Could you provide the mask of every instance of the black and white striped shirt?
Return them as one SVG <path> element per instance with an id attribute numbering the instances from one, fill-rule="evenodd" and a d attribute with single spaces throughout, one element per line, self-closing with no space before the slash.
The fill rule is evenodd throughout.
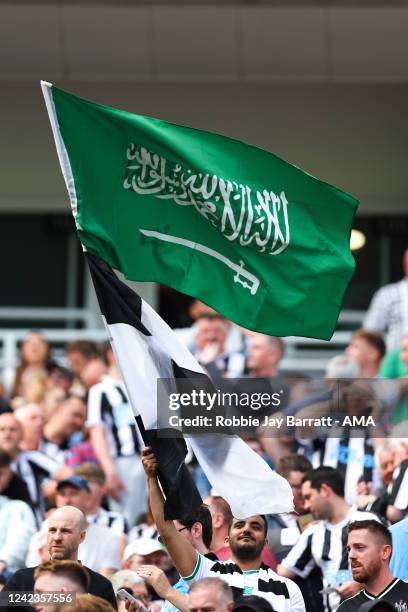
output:
<path id="1" fill-rule="evenodd" d="M 108 511 L 101 507 L 100 507 L 95 515 L 87 515 L 88 522 L 104 526 L 109 528 L 116 534 L 120 536 L 123 535 L 127 535 L 129 531 L 129 527 L 126 518 L 119 512 L 112 511 Z"/>
<path id="2" fill-rule="evenodd" d="M 43 438 L 40 444 L 39 450 L 49 457 L 55 461 L 60 465 L 64 465 L 70 454 L 68 440 L 61 444 L 58 444 L 50 441 Z"/>
<path id="3" fill-rule="evenodd" d="M 130 543 L 135 540 L 143 537 L 155 540 L 159 538 L 159 533 L 155 525 L 140 524 L 131 528 L 128 537 L 128 542 Z"/>
<path id="4" fill-rule="evenodd" d="M 406 459 L 398 466 L 394 472 L 390 495 L 389 498 L 389 504 L 402 511 L 408 511 L 408 459 Z"/>
<path id="5" fill-rule="evenodd" d="M 93 386 L 89 391 L 87 407 L 87 426 L 92 427 L 96 425 L 104 425 L 106 431 L 109 449 L 110 453 L 112 457 L 131 456 L 140 453 L 141 444 L 133 412 L 129 403 L 123 382 L 106 376 L 102 381 Z"/>
<path id="6" fill-rule="evenodd" d="M 339 438 L 329 437 L 323 440 L 315 440 L 315 449 L 312 455 L 311 460 L 313 467 L 316 468 L 322 465 L 332 467 L 339 471 L 343 478 L 345 483 L 345 498 L 348 503 L 353 504 L 357 504 L 357 485 L 361 476 L 365 482 L 372 482 L 374 489 L 378 489 L 381 483 L 380 475 L 375 463 L 375 452 L 371 439 L 366 436 L 362 435 L 362 437 L 356 437 L 352 436 Z"/>
<path id="7" fill-rule="evenodd" d="M 349 564 L 347 548 L 348 530 L 349 523 L 358 520 L 366 520 L 373 519 L 379 521 L 376 514 L 359 511 L 355 508 L 351 508 L 346 518 L 336 524 L 332 524 L 327 521 L 322 521 L 307 528 L 301 535 L 298 541 L 286 557 L 281 562 L 283 566 L 292 571 L 301 578 L 306 578 L 315 566 L 319 566 L 322 570 L 324 587 L 334 587 L 348 581 L 353 580 Z M 340 602 L 340 596 L 334 592 L 323 596 L 326 612 L 335 611 Z"/>
<path id="8" fill-rule="evenodd" d="M 42 483 L 46 480 L 52 478 L 53 474 L 60 467 L 58 463 L 40 451 L 21 451 L 16 460 L 11 467 L 26 484 L 28 489 L 32 507 L 36 517 L 36 521 L 39 526 L 42 522 L 45 508 L 44 499 L 41 488 Z"/>
<path id="9" fill-rule="evenodd" d="M 305 604 L 300 589 L 292 580 L 280 576 L 269 567 L 262 563 L 259 569 L 243 571 L 232 560 L 223 562 L 209 559 L 198 553 L 197 564 L 191 576 L 182 578 L 189 584 L 206 577 L 217 577 L 227 582 L 231 587 L 234 593 L 234 599 L 240 595 L 256 595 L 267 599 L 275 612 L 305 612 Z"/>

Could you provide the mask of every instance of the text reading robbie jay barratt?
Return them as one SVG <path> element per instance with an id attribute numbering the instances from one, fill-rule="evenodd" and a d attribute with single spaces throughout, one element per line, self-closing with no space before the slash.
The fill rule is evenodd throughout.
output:
<path id="1" fill-rule="evenodd" d="M 362 427 L 375 426 L 375 419 L 371 416 L 353 416 L 345 415 L 339 418 L 335 418 L 330 416 L 325 416 L 313 418 L 297 418 L 293 416 L 278 417 L 264 416 L 262 419 L 255 416 L 234 415 L 230 416 L 216 415 L 214 417 L 206 415 L 197 415 L 193 417 L 186 417 L 174 414 L 169 416 L 169 426 L 172 428 L 193 427 L 238 427 L 242 428 L 263 426 L 279 428 L 286 427 L 332 427 L 336 426 L 343 427 Z"/>
<path id="2" fill-rule="evenodd" d="M 201 390 L 192 390 L 187 393 L 171 393 L 168 397 L 168 424 L 170 428 L 197 427 L 256 427 L 260 426 L 277 428 L 290 427 L 362 427 L 375 426 L 375 420 L 373 416 L 352 415 L 320 416 L 305 418 L 300 418 L 293 415 L 269 415 L 259 416 L 255 413 L 260 409 L 269 407 L 279 411 L 283 391 L 272 393 L 228 393 L 219 391 L 211 393 Z M 217 414 L 212 415 L 207 413 L 223 407 L 233 407 L 248 408 L 248 414 L 235 414 L 231 415 Z M 191 414 L 187 415 L 185 408 L 194 408 Z"/>

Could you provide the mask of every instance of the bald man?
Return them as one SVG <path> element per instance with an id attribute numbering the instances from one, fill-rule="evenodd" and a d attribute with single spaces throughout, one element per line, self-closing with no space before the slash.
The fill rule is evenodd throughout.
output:
<path id="1" fill-rule="evenodd" d="M 39 449 L 43 434 L 45 422 L 45 418 L 43 409 L 41 405 L 37 403 L 29 403 L 20 407 L 15 410 L 14 414 L 21 424 L 23 432 L 23 437 L 20 443 L 20 449 L 26 451 L 34 451 Z"/>
<path id="2" fill-rule="evenodd" d="M 0 414 L 0 449 L 9 454 L 12 459 L 11 467 L 14 472 L 23 479 L 27 486 L 30 500 L 30 505 L 34 512 L 36 518 L 37 526 L 41 524 L 45 508 L 43 492 L 41 486 L 43 481 L 52 477 L 59 467 L 58 463 L 43 453 L 37 450 L 23 451 L 20 446 L 23 438 L 23 428 L 21 423 L 14 414 L 8 413 Z"/>
<path id="3" fill-rule="evenodd" d="M 78 550 L 80 543 L 86 538 L 86 520 L 84 514 L 78 509 L 72 506 L 64 506 L 54 511 L 48 520 L 47 537 L 47 546 L 49 554 L 51 560 L 56 561 L 65 560 L 78 561 Z M 104 598 L 116 609 L 116 601 L 111 582 L 100 574 L 84 566 L 89 576 L 89 593 Z M 12 576 L 4 587 L 4 591 L 34 591 L 34 576 L 36 568 L 32 567 L 19 570 Z M 20 610 L 29 610 L 29 608 L 20 608 Z"/>

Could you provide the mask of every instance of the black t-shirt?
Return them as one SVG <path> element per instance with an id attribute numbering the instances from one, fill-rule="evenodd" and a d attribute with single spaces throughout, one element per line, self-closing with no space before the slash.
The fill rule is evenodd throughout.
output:
<path id="1" fill-rule="evenodd" d="M 14 474 L 11 479 L 7 487 L 1 494 L 6 497 L 13 500 L 19 500 L 24 502 L 33 507 L 26 482 L 19 477 L 18 475 Z"/>
<path id="2" fill-rule="evenodd" d="M 380 600 L 385 601 L 394 605 L 396 612 L 403 612 L 408 610 L 408 583 L 398 578 L 394 578 L 392 581 L 379 595 L 375 596 L 370 593 L 365 589 L 363 589 L 356 595 L 342 602 L 338 608 L 337 612 L 357 612 L 363 603 L 375 600 Z"/>

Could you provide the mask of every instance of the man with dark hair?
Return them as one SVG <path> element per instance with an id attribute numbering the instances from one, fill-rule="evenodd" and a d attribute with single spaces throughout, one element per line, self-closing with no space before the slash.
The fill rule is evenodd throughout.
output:
<path id="1" fill-rule="evenodd" d="M 290 477 L 290 473 L 294 471 L 302 473 L 303 476 L 312 469 L 312 467 L 309 461 L 305 456 L 293 453 L 291 454 L 285 455 L 280 458 L 279 463 L 277 467 L 279 474 L 286 478 Z"/>
<path id="2" fill-rule="evenodd" d="M 204 504 L 198 508 L 196 512 L 187 514 L 182 517 L 178 520 L 174 520 L 174 525 L 178 532 L 183 535 L 186 540 L 192 545 L 197 552 L 207 558 L 215 560 L 218 558 L 213 554 L 208 551 L 212 540 L 212 517 L 208 507 Z M 173 589 L 179 593 L 186 595 L 189 591 L 189 586 L 182 577 L 173 585 Z M 173 612 L 178 609 L 170 601 L 166 601 L 163 607 L 163 612 Z"/>
<path id="3" fill-rule="evenodd" d="M 212 521 L 212 529 L 213 533 L 211 542 L 210 551 L 215 554 L 219 561 L 224 561 L 231 558 L 231 550 L 227 543 L 228 531 L 233 517 L 231 509 L 227 501 L 221 496 L 215 495 L 204 498 L 204 503 L 208 506 L 211 513 Z M 270 547 L 266 546 L 262 552 L 262 562 L 276 570 L 276 559 Z M 244 440 L 248 443 L 248 439 Z M 256 439 L 252 439 L 256 442 Z"/>
<path id="4" fill-rule="evenodd" d="M 378 520 L 375 514 L 358 511 L 344 500 L 344 482 L 339 472 L 331 467 L 322 466 L 313 470 L 306 475 L 302 487 L 302 492 L 305 502 L 305 510 L 310 511 L 319 522 L 311 525 L 302 533 L 298 541 L 278 567 L 278 574 L 293 578 L 299 576 L 305 579 L 317 565 L 321 568 L 325 587 L 324 600 L 325 611 L 330 612 L 337 609 L 340 600 L 355 594 L 359 588 L 359 584 L 353 581 L 349 567 L 347 556 L 346 543 L 348 525 L 355 520 L 369 519 Z"/>
<path id="5" fill-rule="evenodd" d="M 212 537 L 212 520 L 209 508 L 204 504 L 199 507 L 195 513 L 191 513 L 184 515 L 178 520 L 175 521 L 176 528 L 181 532 L 185 530 L 190 534 L 190 538 L 187 533 L 185 535 L 198 551 L 204 547 L 206 554 L 210 548 Z"/>
<path id="6" fill-rule="evenodd" d="M 266 526 L 265 516 L 257 515 L 242 519 L 233 519 L 229 532 L 229 542 L 231 553 L 231 562 L 222 562 L 209 559 L 200 554 L 178 530 L 173 522 L 164 518 L 164 499 L 157 478 L 157 463 L 151 448 L 146 448 L 142 453 L 142 459 L 148 482 L 150 506 L 159 532 L 174 563 L 184 580 L 189 584 L 206 577 L 217 577 L 227 582 L 233 589 L 234 595 L 257 594 L 268 600 L 276 612 L 305 612 L 304 602 L 298 586 L 290 580 L 280 577 L 270 568 L 264 565 L 261 560 L 261 553 L 265 544 Z"/>
<path id="7" fill-rule="evenodd" d="M 107 364 L 105 359 L 96 343 L 88 340 L 77 340 L 67 345 L 66 350 L 67 358 L 71 368 L 75 375 L 70 391 L 85 397 L 89 389 L 101 380 L 102 376 L 106 374 L 107 370 Z"/>
<path id="8" fill-rule="evenodd" d="M 391 573 L 389 566 L 392 550 L 392 539 L 390 531 L 382 524 L 372 520 L 360 520 L 349 524 L 347 548 L 353 579 L 365 587 L 356 595 L 346 600 L 338 607 L 338 612 L 358 612 L 362 604 L 375 600 L 383 600 L 392 604 L 396 610 L 408 610 L 408 583 L 394 577 Z"/>
<path id="9" fill-rule="evenodd" d="M 339 472 L 333 468 L 325 466 L 321 466 L 309 472 L 303 481 L 310 481 L 310 487 L 319 491 L 324 484 L 328 485 L 337 496 L 343 498 L 344 496 L 344 481 Z"/>
<path id="10" fill-rule="evenodd" d="M 293 453 L 281 457 L 277 465 L 277 472 L 287 480 L 291 486 L 294 498 L 294 506 L 295 512 L 299 515 L 303 514 L 304 510 L 304 501 L 301 492 L 301 487 L 305 474 L 312 470 L 312 466 L 309 460 L 305 456 Z"/>
<path id="11" fill-rule="evenodd" d="M 88 340 L 77 340 L 66 345 L 65 350 L 71 368 L 75 375 L 79 378 L 82 370 L 88 362 L 99 357 L 100 355 L 97 345 L 95 342 Z"/>
<path id="12" fill-rule="evenodd" d="M 355 521 L 349 524 L 348 531 L 349 536 L 351 532 L 362 529 L 366 529 L 373 537 L 377 542 L 379 544 L 392 546 L 392 535 L 389 529 L 382 523 L 376 520 L 368 519 L 363 520 Z"/>
<path id="13" fill-rule="evenodd" d="M 216 556 L 218 560 L 223 561 L 227 560 L 231 558 L 231 550 L 227 543 L 229 527 L 233 517 L 230 506 L 226 500 L 220 496 L 209 496 L 204 499 L 204 503 L 209 507 L 211 513 L 213 534 L 211 543 L 210 550 Z M 262 552 L 262 562 L 276 570 L 276 559 L 270 548 L 267 545 Z"/>
<path id="14" fill-rule="evenodd" d="M 373 331 L 357 330 L 352 334 L 350 342 L 344 353 L 356 360 L 360 367 L 359 378 L 373 378 L 377 377 L 379 368 L 386 351 L 386 345 L 382 334 L 378 332 Z"/>
<path id="15" fill-rule="evenodd" d="M 256 516 L 260 517 L 264 536 L 266 538 L 268 530 L 267 520 L 265 515 L 261 514 L 257 515 Z M 232 517 L 229 524 L 228 532 L 229 534 L 234 525 L 236 520 L 238 520 L 233 517 Z"/>

